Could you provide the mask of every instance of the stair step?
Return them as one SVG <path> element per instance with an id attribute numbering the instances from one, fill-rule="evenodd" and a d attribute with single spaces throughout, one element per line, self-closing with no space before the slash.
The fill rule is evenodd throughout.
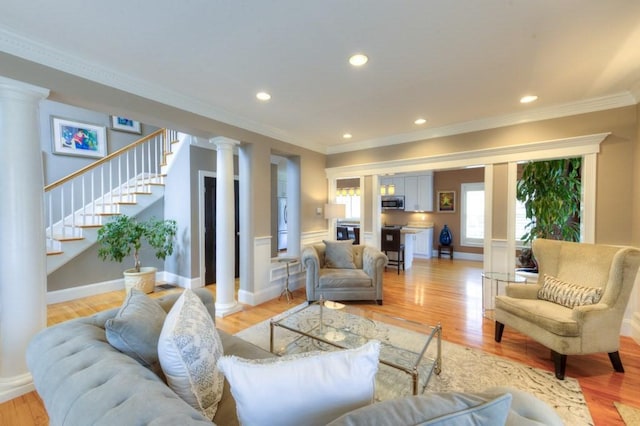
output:
<path id="1" fill-rule="evenodd" d="M 52 256 L 59 255 L 63 254 L 63 251 L 47 251 L 47 256 Z"/>
<path id="2" fill-rule="evenodd" d="M 84 240 L 84 237 L 80 236 L 73 236 L 57 235 L 53 235 L 53 240 L 64 242 L 75 241 Z"/>

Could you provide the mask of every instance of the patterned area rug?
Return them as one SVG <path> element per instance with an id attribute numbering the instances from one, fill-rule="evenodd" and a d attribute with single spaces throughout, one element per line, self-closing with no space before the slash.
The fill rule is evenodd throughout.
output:
<path id="1" fill-rule="evenodd" d="M 629 406 L 618 402 L 614 402 L 614 406 L 615 405 L 620 415 L 624 421 L 626 426 L 640 425 L 640 408 Z"/>
<path id="2" fill-rule="evenodd" d="M 505 386 L 517 388 L 532 393 L 553 407 L 567 425 L 594 425 L 579 384 L 575 379 L 567 378 L 563 381 L 556 380 L 554 374 L 500 357 L 488 354 L 476 349 L 465 347 L 442 340 L 442 373 L 431 377 L 424 392 L 437 392 L 456 391 L 479 392 L 495 386 Z M 384 400 L 411 394 L 411 379 L 409 375 L 381 364 L 376 379 L 376 400 Z M 331 350 L 331 348 L 277 327 L 275 337 L 274 346 L 277 353 L 292 353 L 316 350 Z M 373 322 L 376 334 L 375 339 L 392 343 L 398 340 L 424 342 L 415 332 L 379 323 Z M 240 332 L 236 335 L 269 351 L 269 319 Z M 303 308 L 306 304 L 302 304 L 274 318 L 278 318 L 290 312 Z M 435 348 L 427 354 L 434 357 Z M 422 384 L 426 374 L 422 374 Z"/>

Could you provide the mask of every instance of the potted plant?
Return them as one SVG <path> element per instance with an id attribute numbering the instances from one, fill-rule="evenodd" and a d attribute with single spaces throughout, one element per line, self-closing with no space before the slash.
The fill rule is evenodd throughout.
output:
<path id="1" fill-rule="evenodd" d="M 570 241 L 579 241 L 580 237 L 581 158 L 576 158 L 531 162 L 524 166 L 522 176 L 517 185 L 516 199 L 524 203 L 526 211 L 526 217 L 529 221 L 526 233 L 521 238 L 526 244 L 530 244 L 535 238 L 541 238 Z M 524 268 L 538 268 L 532 254 L 530 248 L 524 248 L 519 259 Z"/>
<path id="2" fill-rule="evenodd" d="M 98 256 L 103 260 L 109 260 L 120 262 L 133 253 L 134 267 L 124 271 L 125 283 L 125 290 L 135 287 L 147 293 L 154 292 L 156 267 L 141 267 L 140 260 L 140 250 L 144 241 L 155 250 L 155 257 L 162 260 L 173 253 L 173 242 L 178 229 L 175 220 L 161 220 L 154 217 L 141 223 L 132 217 L 121 215 L 99 228 L 97 241 L 99 245 Z"/>

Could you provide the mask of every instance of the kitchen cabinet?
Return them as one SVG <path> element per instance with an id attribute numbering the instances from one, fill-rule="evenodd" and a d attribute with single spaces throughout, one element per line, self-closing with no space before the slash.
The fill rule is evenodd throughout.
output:
<path id="1" fill-rule="evenodd" d="M 431 173 L 404 177 L 405 211 L 433 211 L 433 174 Z"/>
<path id="2" fill-rule="evenodd" d="M 433 228 L 428 228 L 422 232 L 415 234 L 414 253 L 415 257 L 427 258 L 432 258 L 433 238 Z"/>
<path id="3" fill-rule="evenodd" d="M 384 177 L 380 178 L 380 185 L 386 187 L 387 189 L 386 195 L 390 195 L 403 196 L 405 195 L 405 177 L 393 177 L 387 176 L 389 177 Z M 389 194 L 388 189 L 389 185 L 395 185 L 395 190 L 394 194 Z"/>

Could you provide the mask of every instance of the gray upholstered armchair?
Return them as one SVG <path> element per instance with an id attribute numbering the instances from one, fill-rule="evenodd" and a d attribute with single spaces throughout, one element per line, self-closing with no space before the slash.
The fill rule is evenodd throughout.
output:
<path id="1" fill-rule="evenodd" d="M 607 352 L 615 371 L 624 372 L 618 351 L 620 330 L 624 312 L 640 266 L 640 250 L 633 248 L 538 239 L 533 242 L 533 252 L 539 266 L 539 277 L 536 285 L 518 284 L 508 285 L 505 296 L 496 296 L 495 307 L 495 340 L 500 343 L 505 325 L 513 328 L 551 349 L 555 367 L 555 374 L 558 379 L 564 379 L 567 356 L 603 352 Z"/>
<path id="2" fill-rule="evenodd" d="M 303 250 L 301 256 L 302 262 L 306 270 L 306 290 L 307 300 L 312 301 L 319 300 L 321 295 L 326 300 L 346 301 L 361 300 L 375 300 L 380 306 L 383 302 L 383 271 L 388 259 L 382 252 L 373 247 L 362 245 L 353 245 L 351 240 L 345 241 L 327 241 L 323 243 L 306 246 Z"/>

